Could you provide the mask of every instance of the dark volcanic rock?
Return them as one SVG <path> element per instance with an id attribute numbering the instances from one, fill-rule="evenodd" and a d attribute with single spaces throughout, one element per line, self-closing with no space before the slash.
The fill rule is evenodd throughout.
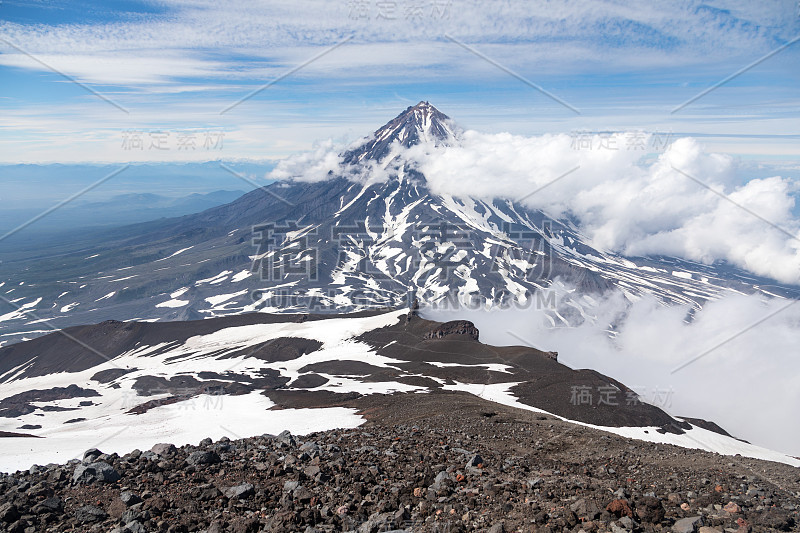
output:
<path id="1" fill-rule="evenodd" d="M 691 517 L 683 518 L 675 522 L 675 523 L 672 527 L 672 531 L 675 533 L 691 533 L 698 530 L 703 524 L 703 516 L 695 516 Z"/>
<path id="2" fill-rule="evenodd" d="M 291 383 L 291 387 L 296 388 L 315 388 L 323 385 L 329 381 L 328 378 L 326 378 L 317 374 L 309 373 L 311 374 L 305 374 L 300 376 Z"/>
<path id="3" fill-rule="evenodd" d="M 16 521 L 20 515 L 17 508 L 12 502 L 7 502 L 0 505 L 0 521 L 6 522 L 8 523 Z"/>
<path id="4" fill-rule="evenodd" d="M 125 506 L 129 507 L 137 504 L 142 502 L 142 499 L 137 495 L 129 491 L 124 491 L 120 493 L 120 499 Z"/>
<path id="5" fill-rule="evenodd" d="M 291 447 L 296 446 L 297 442 L 296 438 L 288 430 L 284 430 L 276 437 L 276 441 L 280 443 L 285 444 Z"/>
<path id="6" fill-rule="evenodd" d="M 221 460 L 218 454 L 213 451 L 209 451 L 199 450 L 192 453 L 188 456 L 186 460 L 188 464 L 195 465 L 202 465 L 215 464 L 220 462 Z"/>
<path id="7" fill-rule="evenodd" d="M 637 502 L 636 513 L 639 519 L 645 522 L 656 523 L 660 523 L 664 518 L 665 514 L 665 510 L 660 500 L 654 497 L 646 496 Z"/>
<path id="8" fill-rule="evenodd" d="M 476 341 L 479 341 L 479 332 L 472 322 L 464 320 L 454 320 L 442 324 L 424 335 L 423 339 L 440 339 L 450 335 L 463 335 Z"/>
<path id="9" fill-rule="evenodd" d="M 467 467 L 477 467 L 483 464 L 484 460 L 483 459 L 480 455 L 473 455 L 467 463 Z"/>
<path id="10" fill-rule="evenodd" d="M 716 532 L 795 530 L 800 502 L 800 478 L 791 466 L 631 440 L 547 417 L 486 402 L 466 394 L 437 391 L 429 394 L 364 397 L 353 404 L 370 420 L 362 427 L 295 436 L 287 432 L 233 441 L 204 439 L 199 446 L 182 446 L 162 457 L 152 452 L 132 452 L 122 457 L 88 451 L 86 468 L 107 460 L 125 474 L 119 486 L 69 482 L 69 467 L 35 467 L 9 476 L 0 474 L 0 531 L 39 533 L 69 531 L 164 532 L 280 532 L 301 533 L 405 531 L 436 532 L 537 531 L 665 533 L 671 531 Z M 217 457 L 212 465 L 201 467 L 209 453 Z"/>
<path id="11" fill-rule="evenodd" d="M 33 412 L 38 408 L 30 404 L 33 402 L 49 402 L 57 400 L 85 397 L 97 397 L 101 395 L 96 391 L 91 389 L 85 389 L 73 384 L 66 387 L 56 387 L 44 390 L 31 390 L 13 395 L 0 400 L 0 417 L 15 418 Z M 68 410 L 68 409 L 55 406 L 44 406 L 41 410 Z"/>
<path id="12" fill-rule="evenodd" d="M 244 350 L 231 352 L 222 357 L 224 359 L 244 356 L 259 359 L 269 363 L 294 360 L 304 355 L 318 350 L 322 347 L 322 343 L 316 340 L 303 338 L 286 337 L 274 339 L 255 347 L 251 347 Z"/>
<path id="13" fill-rule="evenodd" d="M 73 476 L 73 483 L 91 483 L 96 482 L 113 483 L 119 480 L 120 476 L 118 472 L 106 462 L 95 462 L 88 464 L 81 464 L 76 467 Z"/>
<path id="14" fill-rule="evenodd" d="M 0 438 L 6 438 L 10 437 L 19 438 L 41 438 L 41 437 L 34 435 L 14 432 L 0 431 Z"/>
<path id="15" fill-rule="evenodd" d="M 104 384 L 110 383 L 115 380 L 123 376 L 138 369 L 133 368 L 125 369 L 121 368 L 111 368 L 113 369 L 108 369 L 95 373 L 90 379 L 98 382 Z"/>
<path id="16" fill-rule="evenodd" d="M 570 510 L 574 512 L 580 519 L 593 520 L 599 516 L 601 512 L 601 509 L 593 499 L 585 498 L 581 498 L 570 506 Z"/>
<path id="17" fill-rule="evenodd" d="M 60 497 L 51 497 L 45 499 L 33 507 L 32 511 L 36 514 L 49 513 L 56 513 L 62 511 L 64 503 Z"/>
<path id="18" fill-rule="evenodd" d="M 142 376 L 137 378 L 132 387 L 136 391 L 138 395 L 145 396 L 163 394 L 167 392 L 178 395 L 188 395 L 196 393 L 202 390 L 200 381 L 191 376 L 178 375 L 168 379 L 158 376 Z"/>
<path id="19" fill-rule="evenodd" d="M 726 436 L 731 437 L 731 435 L 716 423 L 702 419 L 686 417 L 677 417 L 692 425 Z"/>
<path id="20" fill-rule="evenodd" d="M 165 443 L 160 443 L 154 445 L 150 450 L 157 455 L 162 456 L 166 456 L 174 454 L 177 450 L 173 444 Z"/>
<path id="21" fill-rule="evenodd" d="M 95 448 L 90 448 L 84 452 L 83 457 L 83 462 L 92 462 L 103 454 L 99 449 Z"/>
<path id="22" fill-rule="evenodd" d="M 228 498 L 233 499 L 243 499 L 251 497 L 255 494 L 254 486 L 248 482 L 243 484 L 234 486 L 226 489 L 224 493 Z"/>
<path id="23" fill-rule="evenodd" d="M 374 373 L 383 371 L 385 369 L 362 362 L 343 359 L 341 360 L 320 362 L 308 365 L 300 369 L 300 372 L 313 372 L 333 375 L 336 376 L 350 376 L 354 375 L 367 376 Z"/>
<path id="24" fill-rule="evenodd" d="M 98 522 L 102 521 L 107 517 L 107 513 L 102 509 L 93 505 L 86 505 L 79 508 L 75 511 L 75 518 L 77 522 L 82 524 Z"/>

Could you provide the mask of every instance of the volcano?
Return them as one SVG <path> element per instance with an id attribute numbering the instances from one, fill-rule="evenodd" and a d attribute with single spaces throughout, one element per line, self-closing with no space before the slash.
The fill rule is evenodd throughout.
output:
<path id="1" fill-rule="evenodd" d="M 415 148 L 432 152 L 458 145 L 461 131 L 452 120 L 429 103 L 421 101 L 339 154 L 339 164 L 322 181 L 308 181 L 300 176 L 279 181 L 245 194 L 233 202 L 192 215 L 124 227 L 102 235 L 76 235 L 56 251 L 46 250 L 36 257 L 9 258 L 0 264 L 0 290 L 4 291 L 0 320 L 0 346 L 49 332 L 41 323 L 62 327 L 112 320 L 190 320 L 258 311 L 274 313 L 340 313 L 410 305 L 416 300 L 421 306 L 487 308 L 502 306 L 539 307 L 553 327 L 576 325 L 590 317 L 598 297 L 615 290 L 633 300 L 649 294 L 665 304 L 684 304 L 699 309 L 707 302 L 731 293 L 759 293 L 772 297 L 796 297 L 798 290 L 723 264 L 707 265 L 672 257 L 628 257 L 595 248 L 570 219 L 556 219 L 511 199 L 434 194 L 408 151 Z"/>

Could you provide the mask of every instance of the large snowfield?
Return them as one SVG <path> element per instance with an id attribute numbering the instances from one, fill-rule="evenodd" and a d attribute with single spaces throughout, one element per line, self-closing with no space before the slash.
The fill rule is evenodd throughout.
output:
<path id="1" fill-rule="evenodd" d="M 378 367 L 393 367 L 402 361 L 379 355 L 367 344 L 355 339 L 363 333 L 397 323 L 406 314 L 404 310 L 357 318 L 336 318 L 300 323 L 291 322 L 230 327 L 205 335 L 192 337 L 178 347 L 143 346 L 85 371 L 15 379 L 25 367 L 0 377 L 0 400 L 22 392 L 74 385 L 97 392 L 99 396 L 81 397 L 45 402 L 48 406 L 69 409 L 61 411 L 37 411 L 12 419 L 1 419 L 0 431 L 21 432 L 37 437 L 7 437 L 1 439 L 0 472 L 26 469 L 34 464 L 59 463 L 81 458 L 86 449 L 96 447 L 105 452 L 127 453 L 137 448 L 144 450 L 159 442 L 169 442 L 177 445 L 194 444 L 207 437 L 217 439 L 223 436 L 235 439 L 288 430 L 299 435 L 332 429 L 357 427 L 365 421 L 354 409 L 340 407 L 305 409 L 276 409 L 274 403 L 259 391 L 238 395 L 199 395 L 176 403 L 156 405 L 142 414 L 129 414 L 130 409 L 147 401 L 168 398 L 168 393 L 140 397 L 132 387 L 137 378 L 144 376 L 164 377 L 193 376 L 201 372 L 232 373 L 255 376 L 260 371 L 271 368 L 292 381 L 303 374 L 300 369 L 310 364 L 332 361 L 356 361 Z M 736 454 L 800 466 L 800 460 L 696 427 L 681 435 L 658 433 L 654 427 L 604 427 L 574 422 L 638 440 L 672 444 L 730 455 Z M 322 343 L 321 348 L 292 360 L 268 363 L 259 359 L 242 356 L 222 359 L 224 355 L 274 339 L 287 337 L 313 339 Z M 343 376 L 320 374 L 329 381 L 318 387 L 304 390 L 326 390 L 339 393 L 354 392 L 361 394 L 426 393 L 428 388 L 397 382 L 361 381 L 357 375 Z M 462 391 L 499 404 L 539 412 L 543 411 L 524 404 L 508 391 L 516 382 L 497 383 L 488 385 L 454 382 L 443 389 Z M 112 383 L 101 383 L 91 379 L 99 370 L 134 369 Z M 501 376 L 507 369 L 502 365 L 492 369 Z M 20 430 L 25 425 L 42 425 L 40 429 Z M 454 364 L 441 364 L 446 369 Z"/>

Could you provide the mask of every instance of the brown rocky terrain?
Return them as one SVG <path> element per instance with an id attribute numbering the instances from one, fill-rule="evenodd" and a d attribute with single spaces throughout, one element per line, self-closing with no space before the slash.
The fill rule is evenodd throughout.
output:
<path id="1" fill-rule="evenodd" d="M 119 456 L 92 450 L 70 464 L 42 466 L 0 477 L 0 530 L 13 532 L 64 531 L 166 532 L 353 531 L 373 533 L 380 531 L 499 532 L 526 531 L 701 531 L 798 531 L 800 496 L 800 469 L 782 464 L 630 440 L 534 413 L 496 405 L 463 393 L 435 391 L 428 394 L 375 395 L 351 400 L 369 421 L 358 429 L 329 431 L 298 437 L 286 434 L 248 438 L 232 435 L 215 443 L 208 439 L 197 446 L 156 445 L 152 450 Z"/>

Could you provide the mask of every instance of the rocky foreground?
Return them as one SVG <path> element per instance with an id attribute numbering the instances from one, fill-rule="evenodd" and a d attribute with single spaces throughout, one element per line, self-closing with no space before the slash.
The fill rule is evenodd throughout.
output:
<path id="1" fill-rule="evenodd" d="M 358 429 L 325 432 L 298 437 L 287 434 L 213 442 L 208 439 L 196 446 L 156 445 L 151 451 L 135 451 L 121 456 L 92 449 L 82 459 L 65 465 L 35 466 L 26 471 L 0 477 L 0 530 L 13 532 L 62 531 L 168 532 L 351 531 L 370 533 L 395 530 L 452 532 L 471 531 L 670 531 L 681 532 L 798 530 L 800 503 L 800 469 L 780 464 L 633 441 L 532 413 L 499 406 L 463 393 L 435 393 L 365 398 L 361 409 L 368 422 Z"/>

